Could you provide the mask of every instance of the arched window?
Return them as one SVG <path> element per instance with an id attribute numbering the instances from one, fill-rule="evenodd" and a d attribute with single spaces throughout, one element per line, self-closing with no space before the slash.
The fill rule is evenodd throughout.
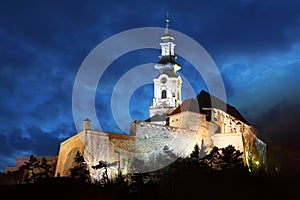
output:
<path id="1" fill-rule="evenodd" d="M 167 95 L 166 94 L 166 90 L 162 90 L 161 97 L 163 99 L 165 99 Z"/>

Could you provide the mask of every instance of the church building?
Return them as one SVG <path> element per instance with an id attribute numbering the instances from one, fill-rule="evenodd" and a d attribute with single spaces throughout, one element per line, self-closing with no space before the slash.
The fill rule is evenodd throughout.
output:
<path id="1" fill-rule="evenodd" d="M 174 37 L 170 34 L 169 21 L 170 21 L 167 17 L 166 22 L 166 26 L 164 34 L 161 38 L 161 42 L 160 44 L 161 48 L 161 52 L 160 61 L 154 65 L 155 69 L 159 70 L 159 74 L 154 80 L 153 78 L 154 84 L 154 95 L 153 102 L 149 109 L 150 113 L 150 117 L 157 115 L 163 116 L 170 113 L 177 107 L 181 104 L 181 84 L 182 82 L 181 77 L 176 74 L 177 71 L 181 69 L 181 66 L 175 62 L 176 57 L 174 50 L 175 46 L 174 42 Z"/>

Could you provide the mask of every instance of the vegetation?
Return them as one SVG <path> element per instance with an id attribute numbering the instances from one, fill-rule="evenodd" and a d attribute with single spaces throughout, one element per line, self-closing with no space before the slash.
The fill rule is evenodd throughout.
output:
<path id="1" fill-rule="evenodd" d="M 226 199 L 271 199 L 283 197 L 288 200 L 297 194 L 297 187 L 299 183 L 297 176 L 293 177 L 288 177 L 272 176 L 265 173 L 258 174 L 249 172 L 244 164 L 242 155 L 243 154 L 230 145 L 224 148 L 214 148 L 204 157 L 200 157 L 202 149 L 196 144 L 193 151 L 188 158 L 179 158 L 168 166 L 156 171 L 145 173 L 134 173 L 125 175 L 120 172 L 113 180 L 108 179 L 107 168 L 115 163 L 100 162 L 92 168 L 102 171 L 101 182 L 91 183 L 87 167 L 84 160 L 83 156 L 78 152 L 75 158 L 75 166 L 70 170 L 71 174 L 69 178 L 58 177 L 54 178 L 47 178 L 46 170 L 40 170 L 44 173 L 36 173 L 36 168 L 48 168 L 44 161 L 38 162 L 33 156 L 24 167 L 32 174 L 31 180 L 35 180 L 38 175 L 48 181 L 40 185 L 38 180 L 32 184 L 24 184 L 24 189 L 22 191 L 23 197 L 29 197 L 32 199 L 40 199 L 41 197 L 36 195 L 36 191 L 44 192 L 50 199 L 54 199 L 58 197 L 68 199 L 128 199 L 132 200 L 139 199 L 193 199 L 200 198 L 215 199 L 219 198 Z M 3 194 L 9 193 L 8 199 L 13 199 L 17 193 L 20 189 L 16 188 L 6 189 Z M 136 168 L 140 161 L 136 159 L 131 167 Z"/>
<path id="2" fill-rule="evenodd" d="M 88 183 L 91 181 L 90 174 L 86 163 L 83 156 L 81 155 L 79 151 L 76 154 L 75 159 L 74 157 L 75 162 L 75 166 L 74 167 L 70 169 L 70 177 L 74 179 L 79 179 L 77 180 L 82 181 Z"/>
<path id="3" fill-rule="evenodd" d="M 99 164 L 95 166 L 92 166 L 93 169 L 97 169 L 99 170 L 104 169 L 104 170 L 101 175 L 99 183 L 102 185 L 106 185 L 109 184 L 110 181 L 108 176 L 107 167 L 109 167 L 109 164 L 107 162 L 103 161 L 99 161 Z"/>
<path id="4" fill-rule="evenodd" d="M 21 167 L 20 172 L 21 170 L 20 177 L 20 183 L 33 183 L 38 181 L 41 180 L 49 178 L 51 173 L 51 167 L 47 162 L 47 161 L 43 156 L 42 161 L 39 161 L 35 156 L 31 155 L 28 162 L 24 162 L 26 163 Z"/>
<path id="5" fill-rule="evenodd" d="M 200 150 L 198 145 L 197 143 L 194 147 L 194 151 L 191 153 L 190 157 L 195 159 L 199 159 L 200 157 Z"/>

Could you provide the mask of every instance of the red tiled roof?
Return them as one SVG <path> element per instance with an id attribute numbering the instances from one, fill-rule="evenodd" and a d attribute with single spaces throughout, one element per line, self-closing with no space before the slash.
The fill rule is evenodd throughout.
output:
<path id="1" fill-rule="evenodd" d="M 115 139 L 130 140 L 135 140 L 135 138 L 131 136 L 124 134 L 109 133 L 109 139 Z"/>

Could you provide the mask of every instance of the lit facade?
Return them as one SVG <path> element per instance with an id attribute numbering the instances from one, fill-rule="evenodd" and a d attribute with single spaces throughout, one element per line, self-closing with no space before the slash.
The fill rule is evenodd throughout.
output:
<path id="1" fill-rule="evenodd" d="M 154 84 L 154 97 L 151 105 L 149 109 L 150 117 L 157 115 L 162 116 L 169 113 L 175 109 L 175 108 L 181 104 L 181 86 L 182 82 L 181 77 L 176 74 L 177 71 L 181 69 L 181 66 L 175 62 L 176 58 L 174 48 L 175 48 L 174 39 L 170 32 L 169 21 L 170 21 L 167 17 L 166 22 L 166 26 L 165 31 L 161 39 L 161 44 L 160 42 L 161 50 L 160 61 L 154 65 L 155 69 L 159 70 L 159 75 L 153 80 Z"/>
<path id="2" fill-rule="evenodd" d="M 196 97 L 181 102 L 181 86 L 182 82 L 181 77 L 175 73 L 182 68 L 176 62 L 174 38 L 170 33 L 169 20 L 167 17 L 165 31 L 161 39 L 161 52 L 160 61 L 154 66 L 159 72 L 158 76 L 153 79 L 154 85 L 154 92 L 152 104 L 149 108 L 150 118 L 147 120 L 136 120 L 130 124 L 131 131 L 128 135 L 124 135 L 113 133 L 108 133 L 91 129 L 91 123 L 88 119 L 84 121 L 83 131 L 66 140 L 61 143 L 56 170 L 56 176 L 68 176 L 77 150 L 83 155 L 87 163 L 92 177 L 96 180 L 101 177 L 101 172 L 92 168 L 101 161 L 104 161 L 111 164 L 108 172 L 110 176 L 115 176 L 119 170 L 126 174 L 131 172 L 134 161 L 139 160 L 143 162 L 144 166 L 140 171 L 150 171 L 164 167 L 174 161 L 168 156 L 173 155 L 176 157 L 188 157 L 193 150 L 196 143 L 206 149 L 206 154 L 215 146 L 221 148 L 231 145 L 242 152 L 245 163 L 249 168 L 253 169 L 259 165 L 263 166 L 266 162 L 266 144 L 257 137 L 257 132 L 241 115 L 234 107 L 226 104 L 227 110 L 225 111 L 219 108 L 215 108 L 209 103 L 212 98 L 217 98 L 202 90 Z M 156 118 L 160 120 L 153 120 Z"/>

